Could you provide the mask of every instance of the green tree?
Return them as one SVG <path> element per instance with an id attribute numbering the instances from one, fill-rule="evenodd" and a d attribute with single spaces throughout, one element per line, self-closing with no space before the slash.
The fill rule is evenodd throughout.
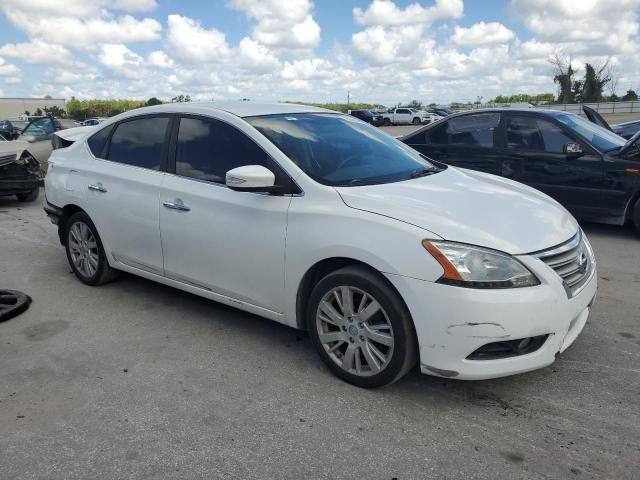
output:
<path id="1" fill-rule="evenodd" d="M 582 84 L 581 97 L 581 101 L 585 103 L 592 103 L 601 102 L 603 98 L 603 88 L 611 81 L 611 77 L 608 71 L 608 62 L 605 62 L 605 64 L 601 66 L 594 66 L 588 63 L 585 66 L 585 76 Z"/>
<path id="2" fill-rule="evenodd" d="M 30 116 L 30 114 L 29 110 L 25 110 L 24 113 L 26 116 Z"/>
<path id="3" fill-rule="evenodd" d="M 420 100 L 415 100 L 410 101 L 407 106 L 410 108 L 418 108 L 416 109 L 422 108 L 422 102 L 418 101 Z"/>
<path id="4" fill-rule="evenodd" d="M 550 60 L 555 75 L 553 81 L 559 86 L 558 103 L 573 103 L 575 99 L 574 91 L 571 89 L 574 86 L 573 77 L 576 72 L 573 69 L 571 65 L 572 61 L 571 57 L 562 57 L 557 54 Z"/>
<path id="5" fill-rule="evenodd" d="M 156 97 L 152 97 L 147 100 L 146 105 L 149 106 L 159 105 L 163 103 Z"/>
<path id="6" fill-rule="evenodd" d="M 42 110 L 39 107 L 35 110 L 34 115 L 37 116 L 42 116 L 43 114 Z"/>
<path id="7" fill-rule="evenodd" d="M 636 92 L 634 90 L 630 89 L 631 90 L 628 90 L 626 94 L 622 97 L 622 101 L 636 101 L 638 100 L 638 96 Z"/>
<path id="8" fill-rule="evenodd" d="M 46 107 L 43 109 L 45 114 L 48 116 L 58 117 L 58 118 L 67 116 L 65 110 L 60 108 L 57 106 L 53 106 L 51 107 Z"/>
<path id="9" fill-rule="evenodd" d="M 181 94 L 174 97 L 171 100 L 171 102 L 176 103 L 191 102 L 191 98 L 190 95 L 185 95 Z"/>

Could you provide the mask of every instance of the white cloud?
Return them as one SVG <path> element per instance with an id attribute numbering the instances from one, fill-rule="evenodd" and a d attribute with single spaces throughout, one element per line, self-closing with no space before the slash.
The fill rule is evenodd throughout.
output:
<path id="1" fill-rule="evenodd" d="M 314 4 L 309 0 L 229 0 L 228 5 L 232 8 L 242 11 L 250 18 L 256 20 L 257 24 L 252 31 L 253 39 L 269 47 L 292 49 L 311 49 L 316 47 L 320 40 L 320 27 L 314 19 L 311 13 Z"/>
<path id="2" fill-rule="evenodd" d="M 128 49 L 125 45 L 119 44 L 103 44 L 98 58 L 100 62 L 116 75 L 132 79 L 140 78 L 143 74 L 144 59 L 139 55 Z"/>
<path id="3" fill-rule="evenodd" d="M 152 51 L 147 57 L 147 62 L 150 66 L 160 68 L 175 68 L 175 63 L 165 52 L 161 51 Z"/>
<path id="4" fill-rule="evenodd" d="M 640 5 L 640 0 L 511 0 L 510 8 L 536 36 L 540 40 L 554 42 L 563 45 L 565 50 L 582 51 L 588 50 L 591 55 L 637 51 L 638 17 L 637 10 Z"/>
<path id="5" fill-rule="evenodd" d="M 422 26 L 416 25 L 387 28 L 380 26 L 371 27 L 352 35 L 352 43 L 354 50 L 362 56 L 372 65 L 385 65 L 394 63 L 407 61 L 410 56 L 415 54 L 423 34 Z"/>
<path id="6" fill-rule="evenodd" d="M 226 60 L 231 54 L 231 50 L 226 41 L 225 34 L 214 28 L 208 29 L 201 27 L 200 23 L 188 17 L 177 15 L 168 15 L 168 24 L 167 45 L 172 57 L 185 63 L 217 63 Z"/>
<path id="7" fill-rule="evenodd" d="M 24 62 L 32 64 L 46 64 L 73 65 L 75 62 L 70 52 L 65 48 L 59 45 L 49 43 L 35 38 L 32 42 L 15 43 L 9 43 L 0 47 L 0 54 L 9 57 L 14 57 Z"/>
<path id="8" fill-rule="evenodd" d="M 7 63 L 4 59 L 0 57 L 0 76 L 16 76 L 20 74 L 20 69 L 16 65 Z M 7 80 L 5 78 L 5 83 Z"/>
<path id="9" fill-rule="evenodd" d="M 392 0 L 374 0 L 364 12 L 361 8 L 353 8 L 353 14 L 356 22 L 362 25 L 394 26 L 423 24 L 432 22 L 439 19 L 452 18 L 456 19 L 462 17 L 464 8 L 463 0 L 436 0 L 435 4 L 430 7 L 424 7 L 418 3 L 414 3 L 409 5 L 404 9 L 399 8 Z"/>
<path id="10" fill-rule="evenodd" d="M 485 45 L 508 43 L 515 38 L 515 33 L 500 23 L 496 22 L 487 23 L 483 22 L 479 22 L 468 28 L 456 26 L 453 36 L 451 37 L 451 41 L 459 46 L 468 47 L 475 47 Z"/>
<path id="11" fill-rule="evenodd" d="M 272 72 L 280 67 L 280 62 L 276 56 L 265 46 L 247 37 L 241 40 L 238 48 L 239 56 L 239 65 L 246 70 L 259 73 Z"/>

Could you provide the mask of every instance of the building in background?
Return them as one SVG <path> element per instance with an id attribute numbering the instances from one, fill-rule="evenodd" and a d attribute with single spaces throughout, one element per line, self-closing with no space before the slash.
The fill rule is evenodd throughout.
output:
<path id="1" fill-rule="evenodd" d="M 18 120 L 25 119 L 26 115 L 25 113 L 27 110 L 32 117 L 38 109 L 44 112 L 44 108 L 50 108 L 55 106 L 66 111 L 66 100 L 61 98 L 0 98 L 0 119 Z"/>

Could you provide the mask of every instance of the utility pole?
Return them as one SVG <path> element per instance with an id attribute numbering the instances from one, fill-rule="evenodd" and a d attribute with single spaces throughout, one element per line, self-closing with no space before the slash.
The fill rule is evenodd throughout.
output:
<path id="1" fill-rule="evenodd" d="M 350 91 L 348 91 L 347 94 L 347 110 L 349 109 L 350 101 Z"/>

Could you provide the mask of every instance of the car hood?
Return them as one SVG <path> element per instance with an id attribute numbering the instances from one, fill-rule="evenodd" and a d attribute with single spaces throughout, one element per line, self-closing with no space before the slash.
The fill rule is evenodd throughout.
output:
<path id="1" fill-rule="evenodd" d="M 429 176 L 390 184 L 354 187 L 336 187 L 346 205 L 352 208 L 387 216 L 419 227 L 447 240 L 482 246 L 513 254 L 531 253 L 560 244 L 575 235 L 579 227 L 576 221 L 566 209 L 545 194 L 517 182 L 484 173 L 449 167 L 445 171 Z"/>
<path id="2" fill-rule="evenodd" d="M 14 153 L 17 154 L 21 154 L 24 150 L 28 150 L 29 143 L 25 141 L 17 140 L 12 141 L 0 142 L 0 156 L 3 156 Z"/>

